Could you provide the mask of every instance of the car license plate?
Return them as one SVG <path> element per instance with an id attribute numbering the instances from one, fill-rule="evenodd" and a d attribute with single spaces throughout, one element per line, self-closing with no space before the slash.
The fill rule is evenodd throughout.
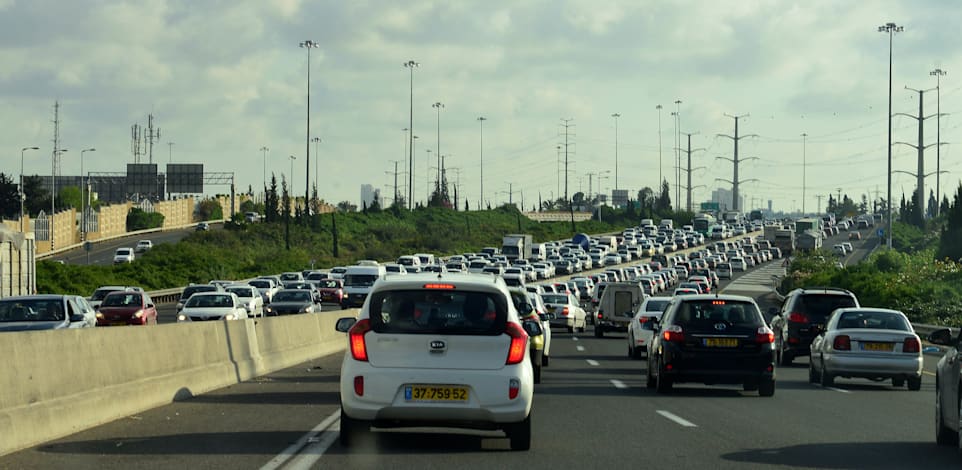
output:
<path id="1" fill-rule="evenodd" d="M 867 351 L 875 351 L 890 352 L 894 350 L 894 343 L 868 342 L 861 343 L 861 349 Z"/>
<path id="2" fill-rule="evenodd" d="M 125 326 L 128 324 L 125 322 L 111 322 L 111 326 Z"/>
<path id="3" fill-rule="evenodd" d="M 704 338 L 703 342 L 705 346 L 710 347 L 738 347 L 738 340 L 735 338 Z"/>
<path id="4" fill-rule="evenodd" d="M 409 402 L 467 402 L 469 394 L 468 387 L 427 385 L 411 385 L 405 387 L 404 391 L 405 395 L 405 400 Z"/>

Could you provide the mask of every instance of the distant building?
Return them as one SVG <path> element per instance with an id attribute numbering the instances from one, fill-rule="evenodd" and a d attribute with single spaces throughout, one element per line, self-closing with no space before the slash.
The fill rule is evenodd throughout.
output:
<path id="1" fill-rule="evenodd" d="M 362 207 L 370 207 L 379 195 L 374 186 L 367 184 L 361 184 L 361 190 L 360 197 L 361 199 Z"/>
<path id="2" fill-rule="evenodd" d="M 733 199 L 731 190 L 722 188 L 717 189 L 712 191 L 712 196 L 711 201 L 717 203 L 719 206 L 719 210 L 724 211 L 733 209 Z M 738 203 L 739 210 L 745 211 L 745 198 L 743 195 L 739 197 L 739 205 Z"/>

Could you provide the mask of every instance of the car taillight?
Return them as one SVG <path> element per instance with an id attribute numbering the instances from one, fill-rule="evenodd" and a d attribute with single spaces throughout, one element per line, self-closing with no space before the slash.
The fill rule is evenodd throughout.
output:
<path id="1" fill-rule="evenodd" d="M 364 319 L 355 323 L 349 331 L 350 344 L 352 357 L 357 361 L 368 362 L 368 357 L 364 335 L 371 330 L 369 319 Z"/>
<path id="2" fill-rule="evenodd" d="M 597 319 L 601 319 L 603 318 L 603 314 L 600 310 L 597 314 Z"/>
<path id="3" fill-rule="evenodd" d="M 756 342 L 763 344 L 774 343 L 774 334 L 772 330 L 766 326 L 762 326 L 757 329 L 756 334 Z"/>
<path id="4" fill-rule="evenodd" d="M 788 320 L 789 322 L 800 323 L 808 323 L 809 321 L 808 317 L 804 314 L 796 312 L 789 313 Z"/>
<path id="5" fill-rule="evenodd" d="M 528 336 L 519 324 L 511 322 L 506 324 L 505 333 L 508 334 L 511 340 L 507 357 L 505 364 L 508 365 L 518 364 L 523 360 L 527 351 L 527 342 Z"/>
<path id="6" fill-rule="evenodd" d="M 913 337 L 909 337 L 904 340 L 903 347 L 903 353 L 920 353 L 920 343 L 918 339 Z"/>
<path id="7" fill-rule="evenodd" d="M 561 313 L 562 316 L 568 316 L 569 314 L 569 309 L 568 307 L 564 307 Z"/>
<path id="8" fill-rule="evenodd" d="M 833 349 L 838 350 L 851 350 L 850 336 L 846 335 L 840 335 L 836 336 L 833 342 Z"/>
<path id="9" fill-rule="evenodd" d="M 364 396 L 364 376 L 356 376 L 354 379 L 354 391 L 357 396 Z"/>
<path id="10" fill-rule="evenodd" d="M 517 379 L 510 379 L 509 382 L 509 390 L 508 388 L 509 399 L 515 399 L 518 397 L 520 390 L 520 381 Z"/>
<path id="11" fill-rule="evenodd" d="M 640 324 L 644 324 L 648 322 L 649 321 L 651 317 L 650 317 L 643 316 L 639 317 L 639 322 Z"/>
<path id="12" fill-rule="evenodd" d="M 671 325 L 666 328 L 663 333 L 663 336 L 666 341 L 673 342 L 684 342 L 685 336 L 682 327 L 677 325 Z"/>

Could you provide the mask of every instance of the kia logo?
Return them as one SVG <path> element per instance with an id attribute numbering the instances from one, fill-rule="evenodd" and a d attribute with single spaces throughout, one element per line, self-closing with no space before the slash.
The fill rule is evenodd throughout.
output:
<path id="1" fill-rule="evenodd" d="M 433 350 L 437 350 L 444 349 L 446 348 L 446 344 L 444 341 L 436 340 L 430 342 L 430 348 Z"/>
<path id="2" fill-rule="evenodd" d="M 727 327 L 728 326 L 724 323 L 716 323 L 714 326 L 715 329 L 721 331 L 726 329 Z"/>

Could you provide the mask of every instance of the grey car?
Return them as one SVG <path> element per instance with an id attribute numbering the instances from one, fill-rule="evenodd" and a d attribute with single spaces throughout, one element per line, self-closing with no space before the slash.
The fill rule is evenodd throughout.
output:
<path id="1" fill-rule="evenodd" d="M 48 295 L 17 296 L 0 299 L 0 331 L 27 331 L 94 327 L 96 323 L 95 312 L 83 297 L 74 295 Z"/>
<path id="2" fill-rule="evenodd" d="M 264 308 L 265 315 L 272 316 L 305 313 L 315 313 L 321 311 L 321 305 L 310 291 L 303 289 L 283 289 L 276 293 L 270 305 Z"/>

